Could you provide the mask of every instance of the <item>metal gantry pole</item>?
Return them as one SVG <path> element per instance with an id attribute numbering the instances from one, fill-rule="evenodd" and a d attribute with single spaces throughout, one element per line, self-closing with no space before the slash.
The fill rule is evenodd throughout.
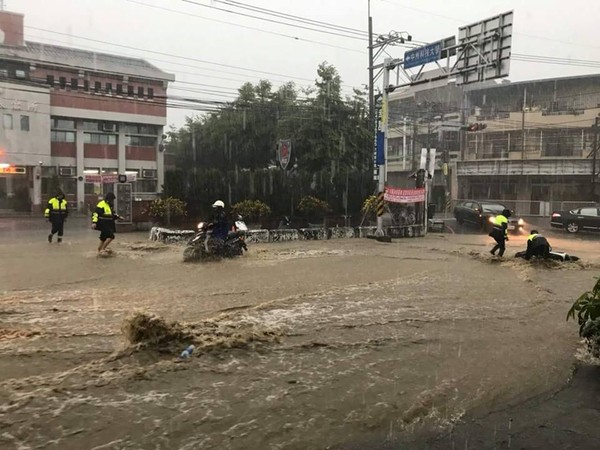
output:
<path id="1" fill-rule="evenodd" d="M 389 74 L 391 58 L 386 58 L 384 61 L 383 74 L 383 90 L 381 116 L 381 131 L 383 134 L 383 164 L 379 165 L 378 192 L 378 200 L 381 204 L 385 189 L 387 156 L 387 139 L 389 115 L 389 93 L 388 89 L 389 85 Z M 383 216 L 378 211 L 376 236 L 384 236 L 385 234 L 383 226 Z"/>

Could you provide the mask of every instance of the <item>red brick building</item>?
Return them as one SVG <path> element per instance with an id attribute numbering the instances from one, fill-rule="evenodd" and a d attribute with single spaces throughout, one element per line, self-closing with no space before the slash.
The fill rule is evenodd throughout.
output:
<path id="1" fill-rule="evenodd" d="M 166 124 L 166 103 L 168 83 L 174 81 L 173 75 L 167 74 L 144 60 L 23 40 L 23 15 L 0 11 L 0 164 L 0 209 L 25 209 L 38 210 L 58 183 L 72 204 L 84 212 L 101 195 L 111 190 L 119 175 L 126 175 L 133 184 L 134 198 L 145 200 L 153 198 L 161 192 L 164 176 L 164 155 L 162 151 L 163 128 Z"/>

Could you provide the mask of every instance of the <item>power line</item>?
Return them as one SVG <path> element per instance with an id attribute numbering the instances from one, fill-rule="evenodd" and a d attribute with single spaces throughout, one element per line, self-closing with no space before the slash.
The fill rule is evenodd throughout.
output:
<path id="1" fill-rule="evenodd" d="M 222 73 L 231 73 L 231 72 L 215 69 L 208 68 L 161 59 L 153 57 L 149 57 L 148 60 L 176 66 L 187 67 L 196 69 L 199 71 L 207 71 L 221 74 Z M 214 78 L 221 80 L 234 81 L 242 84 L 248 82 L 248 79 L 238 78 L 231 78 L 220 75 L 218 76 L 214 75 L 200 74 L 197 72 L 187 72 L 176 69 L 177 73 L 181 74 Z M 68 42 L 50 38 L 38 36 L 30 36 L 37 39 L 44 40 L 69 46 Z M 78 45 L 77 49 L 82 49 L 96 51 L 107 51 L 97 47 Z M 134 56 L 122 53 L 110 53 L 113 55 L 122 57 L 139 59 L 139 56 Z M 249 78 L 260 80 L 264 79 L 264 77 L 232 73 L 235 75 L 245 76 Z M 280 80 L 271 80 L 269 81 L 280 83 L 286 83 Z M 184 81 L 176 80 L 175 83 L 189 83 Z M 89 71 L 90 67 L 80 67 Z M 165 69 L 169 71 L 174 69 Z"/>
<path id="2" fill-rule="evenodd" d="M 360 40 L 365 40 L 365 37 L 361 36 L 348 34 L 344 34 L 332 31 L 328 31 L 324 29 L 320 29 L 312 28 L 306 26 L 290 23 L 286 23 L 272 19 L 267 18 L 253 15 L 218 7 L 213 5 L 207 5 L 191 0 L 181 0 L 185 2 L 207 8 L 223 11 L 229 13 L 251 18 L 268 22 L 292 27 L 330 35 L 333 35 L 346 38 Z"/>
<path id="3" fill-rule="evenodd" d="M 440 14 L 434 11 L 430 11 L 417 8 L 398 3 L 394 1 L 388 0 L 380 0 L 382 1 L 395 6 L 406 9 L 415 11 L 430 16 L 438 17 L 443 18 L 456 23 L 460 23 L 465 25 L 465 18 L 459 18 Z M 518 32 L 514 32 L 513 34 L 546 41 L 559 43 L 581 47 L 583 46 L 593 48 L 600 48 L 600 46 L 574 42 L 551 38 L 545 36 L 541 36 Z"/>
<path id="4" fill-rule="evenodd" d="M 253 27 L 235 23 L 207 17 L 195 14 L 154 5 L 148 4 L 134 0 L 125 0 L 125 1 L 147 7 L 191 17 L 203 19 L 209 21 L 226 24 L 237 27 L 259 32 L 287 38 L 296 41 L 300 41 L 343 50 L 358 53 L 364 53 L 364 51 L 336 45 L 328 43 L 291 35 L 276 32 L 269 30 Z"/>
<path id="5" fill-rule="evenodd" d="M 112 43 L 107 41 L 89 38 L 81 36 L 77 36 L 52 30 L 28 26 L 26 28 L 65 36 L 74 37 L 87 41 L 125 48 L 132 50 L 151 53 L 174 58 L 214 65 L 222 67 L 230 68 L 252 72 L 278 76 L 286 78 L 297 79 L 305 81 L 314 81 L 311 79 L 299 77 L 291 75 L 282 74 L 237 66 L 189 57 L 152 50 L 121 44 Z"/>
<path id="6" fill-rule="evenodd" d="M 352 33 L 363 36 L 366 40 L 368 32 L 363 30 L 339 25 L 303 17 L 274 10 L 248 5 L 232 0 L 216 0 L 217 2 L 226 4 L 230 6 L 253 11 L 272 16 L 299 22 L 323 27 L 344 32 Z"/>
<path id="7" fill-rule="evenodd" d="M 113 46 L 133 49 L 144 52 L 155 53 L 169 57 L 180 58 L 187 60 L 203 62 L 203 60 L 187 57 L 175 55 L 171 55 L 164 53 L 132 47 L 100 40 L 97 40 L 80 36 L 33 27 L 24 27 L 35 29 L 39 31 L 52 33 L 70 37 L 73 38 L 102 43 Z M 299 80 L 310 81 L 312 86 L 313 79 L 297 77 L 245 68 L 240 67 L 241 70 L 251 71 L 268 74 L 275 76 L 284 78 L 289 77 L 286 81 L 280 80 L 273 80 L 279 82 L 286 83 L 291 80 L 289 78 Z M 193 68 L 200 70 L 222 73 L 231 73 L 225 71 L 192 65 L 171 61 L 162 60 L 152 57 L 151 59 L 155 61 L 161 61 L 170 64 Z M 252 77 L 263 81 L 263 77 L 244 74 L 233 74 L 236 75 Z M 237 80 L 224 77 L 214 77 L 212 78 L 227 79 L 234 81 L 239 81 Z M 139 56 L 124 55 L 125 57 L 139 59 Z M 87 48 L 106 52 L 107 51 L 88 46 Z M 353 86 L 342 84 L 341 88 L 348 87 L 354 89 Z M 245 83 L 248 80 L 238 80 Z M 55 42 L 64 43 L 64 42 L 55 40 Z M 209 63 L 212 64 L 223 65 L 218 63 Z M 91 68 L 83 68 L 87 70 Z"/>

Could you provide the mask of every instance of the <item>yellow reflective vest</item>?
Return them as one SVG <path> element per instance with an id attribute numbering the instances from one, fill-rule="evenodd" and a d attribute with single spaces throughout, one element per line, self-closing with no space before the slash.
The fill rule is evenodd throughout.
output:
<path id="1" fill-rule="evenodd" d="M 98 223 L 98 221 L 114 221 L 115 217 L 112 212 L 111 206 L 104 199 L 98 203 L 94 212 L 92 215 L 92 223 Z"/>
<path id="2" fill-rule="evenodd" d="M 46 218 L 66 218 L 68 214 L 68 205 L 66 199 L 59 200 L 58 198 L 54 197 L 48 201 L 47 207 L 44 214 Z"/>
<path id="3" fill-rule="evenodd" d="M 500 229 L 504 229 L 505 230 L 505 234 L 508 235 L 508 220 L 504 215 L 500 214 L 495 217 L 494 224 L 494 226 Z"/>

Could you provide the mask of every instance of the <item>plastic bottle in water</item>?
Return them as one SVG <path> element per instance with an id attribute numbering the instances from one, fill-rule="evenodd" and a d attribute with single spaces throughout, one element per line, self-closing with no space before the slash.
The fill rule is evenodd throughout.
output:
<path id="1" fill-rule="evenodd" d="M 180 358 L 185 359 L 190 357 L 195 347 L 194 345 L 190 345 L 181 353 Z"/>

